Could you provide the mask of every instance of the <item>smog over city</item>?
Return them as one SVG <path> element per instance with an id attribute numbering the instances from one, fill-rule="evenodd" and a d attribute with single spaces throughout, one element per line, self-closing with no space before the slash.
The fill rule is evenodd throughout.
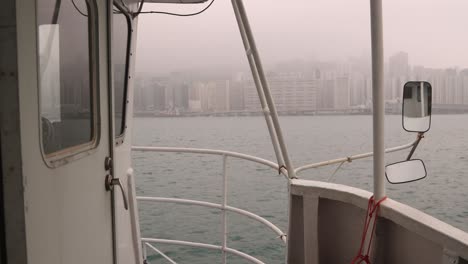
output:
<path id="1" fill-rule="evenodd" d="M 343 113 L 369 113 L 372 99 L 370 46 L 369 1 L 329 0 L 294 0 L 294 4 L 277 1 L 256 0 L 245 2 L 246 8 L 272 93 L 280 114 L 315 114 L 328 111 L 335 111 Z M 135 96 L 135 114 L 166 115 L 202 115 L 208 113 L 257 114 L 260 108 L 253 79 L 230 1 L 216 0 L 211 8 L 200 15 L 188 18 L 157 14 L 140 16 L 137 38 L 137 46 Z M 384 1 L 385 93 L 387 111 L 398 112 L 404 83 L 411 80 L 429 81 L 434 88 L 433 103 L 443 110 L 449 105 L 468 105 L 468 35 L 464 33 L 468 27 L 466 16 L 468 2 L 459 0 L 442 1 L 428 0 L 407 1 L 403 0 Z M 188 5 L 180 6 L 156 4 L 145 4 L 145 10 L 166 11 L 178 13 L 190 13 L 202 9 L 204 5 Z"/>

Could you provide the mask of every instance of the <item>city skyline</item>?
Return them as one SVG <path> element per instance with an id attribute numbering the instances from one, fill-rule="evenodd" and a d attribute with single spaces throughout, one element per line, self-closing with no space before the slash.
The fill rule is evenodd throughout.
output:
<path id="1" fill-rule="evenodd" d="M 371 106 L 372 94 L 370 67 L 364 58 L 351 58 L 346 61 L 340 62 L 328 62 L 324 61 L 308 62 L 284 62 L 269 68 L 267 72 L 267 78 L 278 112 L 311 112 L 323 110 L 348 111 L 370 111 Z M 249 71 L 237 71 L 229 72 L 229 69 L 212 72 L 208 70 L 196 72 L 183 71 L 161 76 L 153 76 L 137 75 L 135 87 L 135 112 L 151 112 L 159 114 L 177 115 L 191 113 L 250 112 L 259 112 L 261 109 L 255 85 Z M 401 99 L 401 93 L 404 83 L 411 80 L 422 80 L 429 81 L 434 88 L 433 97 L 433 103 L 445 105 L 460 104 L 468 104 L 468 69 L 450 68 L 429 68 L 417 65 L 413 66 L 409 64 L 409 54 L 401 51 L 387 58 L 385 70 L 385 97 L 386 103 L 396 109 Z"/>

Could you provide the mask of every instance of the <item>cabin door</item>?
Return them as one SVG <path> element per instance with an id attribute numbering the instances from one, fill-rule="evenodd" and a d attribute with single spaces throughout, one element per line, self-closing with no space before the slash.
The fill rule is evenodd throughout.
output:
<path id="1" fill-rule="evenodd" d="M 115 184 L 112 192 L 105 186 L 111 172 L 111 156 L 113 143 L 111 119 L 108 66 L 107 1 L 87 0 L 61 1 L 57 0 L 23 0 L 18 3 L 29 2 L 17 8 L 19 33 L 18 51 L 20 98 L 21 142 L 24 182 L 25 213 L 28 263 L 52 264 L 115 263 L 114 241 L 113 198 L 122 199 L 120 188 Z"/>

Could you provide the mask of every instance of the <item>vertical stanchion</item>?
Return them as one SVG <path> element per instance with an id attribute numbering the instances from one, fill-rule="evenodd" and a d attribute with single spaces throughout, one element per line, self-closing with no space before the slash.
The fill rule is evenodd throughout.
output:
<path id="1" fill-rule="evenodd" d="M 373 163 L 374 185 L 374 197 L 377 202 L 385 196 L 385 162 L 384 157 L 385 153 L 384 136 L 384 120 L 385 116 L 384 93 L 383 87 L 384 81 L 384 69 L 383 46 L 383 32 L 382 9 L 382 0 L 370 0 L 371 32 L 372 64 L 372 82 L 373 112 L 373 148 L 374 158 Z"/>
<path id="2" fill-rule="evenodd" d="M 143 263 L 146 264 L 148 263 L 147 258 L 147 250 L 146 243 L 144 242 L 142 242 L 142 251 L 143 259 Z"/>
<path id="3" fill-rule="evenodd" d="M 384 68 L 383 35 L 382 0 L 370 0 L 371 43 L 372 57 L 372 79 L 373 121 L 373 149 L 374 157 L 373 161 L 374 191 L 374 197 L 375 201 L 380 201 L 385 195 L 385 152 L 384 129 L 385 108 L 384 99 Z M 382 225 L 379 219 L 375 219 L 376 223 L 376 236 L 371 246 L 373 264 L 377 259 L 382 257 L 379 253 L 382 248 L 382 239 L 379 233 L 381 233 Z M 371 242 L 372 233 L 365 239 L 366 245 Z M 377 217 L 377 213 L 370 217 Z"/>
<path id="4" fill-rule="evenodd" d="M 222 216 L 222 255 L 222 264 L 226 264 L 227 258 L 226 254 L 227 240 L 227 218 L 226 214 L 227 198 L 227 157 L 224 153 L 223 158 L 223 178 L 222 193 L 223 197 L 222 210 L 221 218 Z"/>

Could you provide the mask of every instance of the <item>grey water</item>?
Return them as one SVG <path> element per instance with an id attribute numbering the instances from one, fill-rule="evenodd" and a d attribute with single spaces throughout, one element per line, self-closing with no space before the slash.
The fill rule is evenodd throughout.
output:
<path id="1" fill-rule="evenodd" d="M 420 181 L 401 185 L 386 184 L 388 197 L 407 204 L 454 226 L 468 232 L 468 120 L 468 115 L 434 115 L 432 119 L 432 126 L 413 156 L 425 161 L 428 177 Z M 134 118 L 133 145 L 142 145 L 222 149 L 244 153 L 275 161 L 274 154 L 264 119 L 260 117 L 193 117 L 189 118 Z M 222 157 L 198 154 L 144 153 L 133 152 L 133 166 L 136 173 L 137 195 L 185 198 L 218 203 L 222 202 Z M 302 165 L 365 152 L 372 151 L 372 116 L 283 116 L 280 120 L 290 156 L 295 167 Z M 287 187 L 285 179 L 272 169 L 259 164 L 228 157 L 228 204 L 253 212 L 267 219 L 284 231 L 287 227 Z M 220 245 L 222 240 L 221 213 L 217 210 L 201 207 L 159 203 L 141 202 L 139 206 L 142 235 L 148 237 L 183 240 Z M 284 263 L 284 245 L 270 229 L 244 216 L 228 213 L 228 246 L 254 256 L 267 263 Z M 337 165 L 302 172 L 298 178 L 335 182 L 372 191 L 372 158 L 345 163 L 333 176 Z M 156 245 L 178 263 L 221 263 L 221 253 L 211 250 L 165 245 Z M 401 128 L 401 116 L 388 115 L 385 120 L 386 130 L 386 146 L 391 147 L 411 142 L 417 134 L 406 132 Z M 405 159 L 409 150 L 386 155 L 386 164 Z M 238 257 L 228 256 L 228 263 L 248 263 Z M 159 256 L 150 256 L 150 263 L 168 263 Z"/>

